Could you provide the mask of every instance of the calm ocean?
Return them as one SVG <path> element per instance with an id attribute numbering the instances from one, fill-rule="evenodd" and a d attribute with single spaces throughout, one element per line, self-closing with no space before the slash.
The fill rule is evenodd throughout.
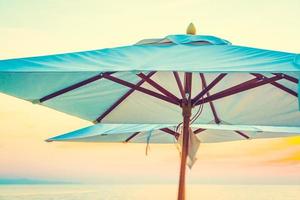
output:
<path id="1" fill-rule="evenodd" d="M 96 185 L 2 185 L 0 188 L 0 200 L 121 200 L 170 200 L 176 199 L 177 189 L 177 185 Z M 202 199 L 209 200 L 300 200 L 300 185 L 220 185 L 188 185 L 188 200 L 198 200 Z"/>

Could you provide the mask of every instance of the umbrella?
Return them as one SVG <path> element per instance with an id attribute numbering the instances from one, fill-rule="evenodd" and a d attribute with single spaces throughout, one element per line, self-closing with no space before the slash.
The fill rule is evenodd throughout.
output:
<path id="1" fill-rule="evenodd" d="M 84 142 L 127 143 L 164 143 L 162 144 L 175 143 L 181 133 L 176 131 L 177 124 L 97 124 L 91 126 L 53 137 L 46 140 L 47 142 L 60 141 Z M 227 125 L 217 124 L 191 124 L 190 126 L 195 134 L 202 143 L 210 143 L 234 141 L 249 139 L 270 138 L 274 138 L 294 136 L 300 134 L 300 127 L 290 127 L 268 126 Z M 242 133 L 247 131 L 247 135 Z"/>
<path id="2" fill-rule="evenodd" d="M 185 175 L 190 135 L 194 133 L 190 132 L 190 124 L 210 124 L 240 126 L 263 126 L 300 128 L 300 120 L 298 88 L 300 71 L 300 56 L 296 54 L 234 45 L 228 41 L 214 36 L 196 35 L 194 27 L 190 25 L 186 35 L 170 35 L 163 38 L 143 40 L 134 45 L 96 50 L 44 56 L 4 60 L 0 61 L 0 91 L 7 94 L 97 123 L 116 124 L 178 124 L 182 126 L 182 143 L 178 199 L 183 200 L 185 196 Z M 236 129 L 237 134 L 248 135 Z"/>

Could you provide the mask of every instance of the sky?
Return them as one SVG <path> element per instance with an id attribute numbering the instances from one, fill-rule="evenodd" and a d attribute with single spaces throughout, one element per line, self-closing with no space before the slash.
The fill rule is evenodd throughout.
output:
<path id="1" fill-rule="evenodd" d="M 300 11 L 300 0 L 254 0 L 250 1 L 238 0 L 217 1 L 213 0 L 184 1 L 170 0 L 154 0 L 150 1 L 134 0 L 122 1 L 112 0 L 108 1 L 98 0 L 29 0 L 25 1 L 11 0 L 0 0 L 0 59 L 95 49 L 132 44 L 142 39 L 162 37 L 171 34 L 185 33 L 186 26 L 192 21 L 196 26 L 198 34 L 219 36 L 228 40 L 234 44 L 299 53 L 300 51 Z M 95 183 L 177 183 L 179 167 L 179 155 L 175 145 L 151 145 L 150 155 L 145 156 L 145 145 L 137 144 L 94 144 L 72 143 L 47 143 L 43 141 L 52 136 L 75 130 L 91 124 L 86 121 L 0 93 L 0 178 L 26 178 Z M 283 139 L 270 139 L 210 144 L 202 144 L 198 154 L 198 160 L 191 171 L 188 171 L 188 183 L 261 183 L 284 184 L 300 184 L 300 136 Z"/>

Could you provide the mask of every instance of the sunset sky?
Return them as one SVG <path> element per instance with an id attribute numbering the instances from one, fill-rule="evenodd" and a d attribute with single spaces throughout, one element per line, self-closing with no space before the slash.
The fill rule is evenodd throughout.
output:
<path id="1" fill-rule="evenodd" d="M 191 0 L 187 1 L 175 0 L 156 0 L 148 1 L 134 0 L 122 1 L 112 0 L 108 1 L 96 0 L 29 0 L 25 1 L 11 0 L 0 0 L 0 59 L 95 49 L 131 44 L 143 39 L 161 37 L 171 34 L 184 33 L 187 25 L 192 21 L 196 26 L 199 34 L 220 36 L 235 44 L 298 53 L 300 52 L 300 0 L 280 0 L 276 1 L 266 0 L 254 0 L 250 1 L 236 0 L 219 1 L 215 0 Z M 93 183 L 177 183 L 179 168 L 179 153 L 174 145 L 150 145 L 150 155 L 145 156 L 145 145 L 137 144 L 94 144 L 72 143 L 47 143 L 43 141 L 47 138 L 87 126 L 91 123 L 62 113 L 2 94 L 0 94 L 0 178 L 25 178 L 55 180 Z M 300 136 L 283 139 L 270 139 L 212 144 L 201 144 L 197 162 L 188 175 L 188 182 L 193 183 L 257 183 L 300 184 Z"/>

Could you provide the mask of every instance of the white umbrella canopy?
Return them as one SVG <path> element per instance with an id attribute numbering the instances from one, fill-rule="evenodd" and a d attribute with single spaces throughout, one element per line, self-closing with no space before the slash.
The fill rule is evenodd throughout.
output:
<path id="1" fill-rule="evenodd" d="M 79 117 L 86 120 L 93 121 L 97 120 L 103 123 L 139 123 L 143 124 L 148 123 L 180 123 L 182 120 L 180 101 L 173 101 L 146 82 L 139 80 L 135 72 L 119 72 L 114 75 L 110 75 L 134 84 L 143 82 L 141 87 L 155 92 L 155 96 L 158 94 L 165 99 L 163 100 L 106 79 L 102 79 L 56 96 L 46 100 L 42 99 L 48 95 L 60 91 L 73 84 L 84 80 L 88 78 L 87 74 L 75 73 L 69 76 L 68 73 L 56 74 L 55 72 L 42 74 L 43 72 L 36 73 L 32 72 L 2 72 L 0 66 L 0 91 L 35 103 L 41 98 L 40 105 L 46 106 L 65 113 Z M 297 88 L 297 84 L 285 79 L 276 80 L 276 85 L 281 85 L 281 89 L 271 84 L 266 84 L 256 88 L 214 100 L 213 103 L 220 122 L 221 121 L 236 125 L 296 126 L 300 126 L 300 113 L 298 109 Z M 227 89 L 256 78 L 256 77 L 248 73 L 229 73 L 222 80 L 209 91 L 210 95 L 218 94 Z M 172 72 L 156 72 L 150 79 L 154 81 L 176 96 L 177 98 L 182 99 Z M 209 103 L 205 101 L 201 117 L 197 118 L 195 123 L 200 124 L 207 124 L 214 121 L 214 114 Z M 202 87 L 199 73 L 193 73 L 192 81 L 193 85 L 192 92 L 192 99 L 201 92 Z M 220 76 L 219 73 L 204 73 L 207 85 Z M 180 78 L 183 80 L 184 72 L 178 72 Z M 274 75 L 264 73 L 263 76 L 274 77 Z M 297 73 L 287 73 L 291 76 L 296 77 Z M 192 112 L 196 113 L 198 106 L 195 106 Z"/>
<path id="2" fill-rule="evenodd" d="M 213 123 L 219 125 L 289 127 L 295 129 L 300 128 L 299 96 L 300 58 L 298 54 L 232 45 L 229 41 L 212 36 L 193 35 L 194 27 L 190 26 L 186 35 L 171 35 L 161 39 L 144 40 L 134 45 L 129 46 L 63 54 L 5 60 L 0 60 L 0 92 L 4 93 L 97 123 L 130 124 L 183 124 L 182 157 L 178 199 L 184 199 L 185 167 L 189 144 L 190 124 L 199 124 L 208 125 Z M 231 139 L 228 134 L 224 136 Z"/>
<path id="3" fill-rule="evenodd" d="M 102 123 L 87 127 L 64 134 L 53 137 L 46 140 L 48 142 L 58 141 L 63 142 L 89 142 L 112 143 L 157 143 L 159 144 L 176 143 L 180 133 L 177 129 L 177 124 L 102 124 Z M 193 131 L 202 143 L 210 143 L 234 141 L 249 139 L 274 138 L 300 135 L 300 127 L 289 127 L 267 126 L 224 125 L 220 124 L 190 124 Z"/>
<path id="4" fill-rule="evenodd" d="M 183 133 L 176 124 L 105 124 L 101 123 L 64 134 L 53 137 L 46 140 L 48 142 L 58 141 L 59 142 L 89 142 L 112 143 L 147 143 L 146 150 L 146 155 L 148 151 L 148 144 L 152 143 L 165 144 L 171 143 L 178 144 L 178 149 L 182 150 Z M 189 146 L 187 154 L 188 156 L 188 160 L 187 164 L 191 169 L 197 158 L 197 152 L 201 143 L 211 143 L 231 141 L 235 141 L 245 139 L 272 138 L 284 137 L 300 135 L 300 127 L 257 126 L 233 125 L 211 124 L 190 124 L 190 129 Z"/>
<path id="5" fill-rule="evenodd" d="M 168 43 L 159 43 L 144 44 L 85 52 L 6 60 L 0 61 L 0 91 L 4 93 L 52 108 L 86 120 L 107 123 L 180 123 L 182 119 L 180 106 L 183 93 L 178 87 L 177 80 L 183 81 L 185 72 L 193 72 L 191 94 L 194 106 L 201 104 L 200 97 L 210 99 L 201 93 L 203 87 L 202 80 L 206 81 L 207 86 L 212 83 L 209 94 L 218 94 L 212 100 L 221 120 L 238 125 L 263 125 L 296 126 L 300 125 L 297 87 L 300 67 L 299 56 L 296 54 L 272 51 L 232 45 L 214 37 L 215 42 L 208 36 L 177 35 L 165 37 Z M 210 109 L 209 101 L 205 101 L 202 115 L 195 123 L 205 124 L 210 122 L 214 117 Z"/>

